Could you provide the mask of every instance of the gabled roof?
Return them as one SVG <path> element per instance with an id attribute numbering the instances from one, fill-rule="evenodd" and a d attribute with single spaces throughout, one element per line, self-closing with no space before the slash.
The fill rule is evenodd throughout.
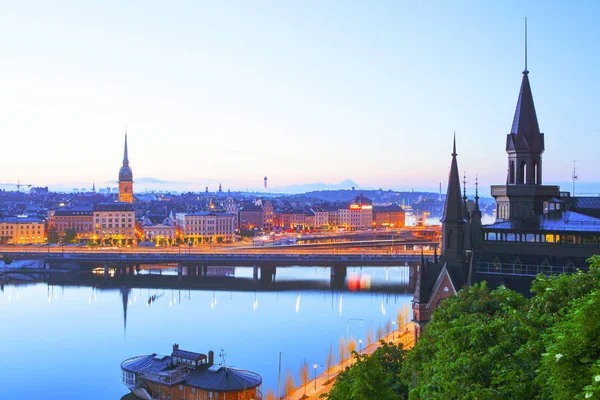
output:
<path id="1" fill-rule="evenodd" d="M 442 265 L 438 263 L 433 263 L 423 258 L 421 264 L 418 268 L 415 290 L 413 301 L 417 303 L 428 303 L 435 283 L 442 269 Z"/>
<path id="2" fill-rule="evenodd" d="M 541 153 L 544 151 L 544 136 L 540 132 L 528 76 L 528 71 L 523 71 L 523 77 L 512 126 L 510 133 L 507 137 L 506 151 L 523 151 Z"/>

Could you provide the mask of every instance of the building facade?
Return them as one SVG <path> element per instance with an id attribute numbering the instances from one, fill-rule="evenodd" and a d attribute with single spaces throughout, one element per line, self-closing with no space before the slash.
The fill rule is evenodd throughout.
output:
<path id="1" fill-rule="evenodd" d="M 62 207 L 54 211 L 50 221 L 48 229 L 55 229 L 59 237 L 65 237 L 67 230 L 71 230 L 75 232 L 79 241 L 85 241 L 93 239 L 94 233 L 94 226 L 93 207 L 89 206 L 73 206 L 69 207 Z"/>
<path id="2" fill-rule="evenodd" d="M 157 244 L 172 244 L 176 238 L 176 228 L 175 224 L 170 217 L 162 216 L 151 215 L 144 217 L 140 225 L 141 227 L 142 235 L 145 241 L 151 241 Z"/>
<path id="3" fill-rule="evenodd" d="M 18 244 L 41 243 L 46 242 L 45 227 L 44 221 L 38 218 L 23 216 L 0 218 L 0 243 L 11 244 Z"/>
<path id="4" fill-rule="evenodd" d="M 383 227 L 396 228 L 401 228 L 405 227 L 405 213 L 403 209 L 399 205 L 394 204 L 386 206 L 373 206 L 373 217 L 374 227 L 379 228 Z"/>
<path id="5" fill-rule="evenodd" d="M 113 203 L 99 203 L 95 205 L 93 209 L 94 229 L 94 234 L 92 239 L 101 244 L 134 245 L 136 241 L 135 226 L 135 213 L 132 204 L 123 202 L 117 202 Z"/>
<path id="6" fill-rule="evenodd" d="M 236 217 L 233 213 L 219 212 L 197 212 L 195 213 L 176 213 L 176 220 L 177 237 L 184 243 L 190 243 L 193 245 L 205 243 L 210 243 L 231 242 L 235 241 L 236 221 Z"/>

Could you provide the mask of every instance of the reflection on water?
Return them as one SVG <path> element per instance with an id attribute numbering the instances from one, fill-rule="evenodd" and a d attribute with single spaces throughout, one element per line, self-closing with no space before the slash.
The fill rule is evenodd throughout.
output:
<path id="1" fill-rule="evenodd" d="M 178 289 L 171 287 L 135 287 L 119 284 L 117 279 L 104 284 L 102 278 L 46 278 L 52 283 L 6 284 L 0 294 L 0 308 L 3 318 L 3 327 L 0 331 L 0 349 L 3 359 L 0 370 L 3 381 L 11 384 L 0 385 L 0 398 L 119 399 L 127 391 L 119 380 L 120 374 L 119 365 L 125 359 L 136 355 L 168 352 L 174 342 L 188 349 L 199 352 L 226 349 L 229 365 L 250 370 L 262 375 L 264 382 L 263 389 L 276 388 L 278 357 L 282 351 L 282 373 L 289 369 L 295 374 L 297 383 L 300 363 L 305 359 L 311 364 L 324 364 L 331 343 L 336 348 L 340 338 L 348 335 L 364 341 L 368 330 L 375 332 L 387 322 L 396 318 L 396 310 L 410 303 L 411 295 L 406 293 L 409 276 L 408 268 L 400 267 L 378 268 L 348 268 L 344 291 L 327 289 L 332 275 L 329 268 L 277 268 L 274 282 L 283 288 L 257 286 L 254 291 L 245 286 L 240 289 Z M 252 284 L 253 268 L 236 268 L 228 273 L 226 280 Z M 177 270 L 156 269 L 142 273 L 161 274 L 177 282 Z M 312 290 L 315 286 L 326 290 Z M 56 284 L 61 279 L 66 282 Z"/>

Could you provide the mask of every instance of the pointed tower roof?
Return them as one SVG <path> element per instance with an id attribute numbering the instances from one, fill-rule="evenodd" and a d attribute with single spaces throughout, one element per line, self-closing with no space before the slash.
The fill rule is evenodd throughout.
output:
<path id="1" fill-rule="evenodd" d="M 454 141 L 451 166 L 446 197 L 445 201 L 444 212 L 441 222 L 447 222 L 466 223 L 466 222 L 463 212 L 463 202 L 461 196 L 460 180 L 459 175 L 456 157 L 457 156 L 456 149 L 456 139 L 454 134 Z"/>
<path id="2" fill-rule="evenodd" d="M 125 132 L 125 136 L 124 151 L 124 156 L 123 161 L 124 165 L 129 162 L 128 158 L 128 154 L 127 137 L 127 132 Z"/>
<path id="3" fill-rule="evenodd" d="M 541 153 L 544 151 L 544 138 L 540 131 L 528 76 L 529 71 L 525 70 L 523 73 L 523 77 L 512 126 L 507 141 L 506 151 L 523 151 Z"/>
<path id="4" fill-rule="evenodd" d="M 119 174 L 119 182 L 133 182 L 132 170 L 131 169 L 129 165 L 128 155 L 127 136 L 127 132 L 125 132 L 124 153 L 123 163 L 120 169 Z"/>
<path id="5" fill-rule="evenodd" d="M 476 174 L 475 187 L 475 205 L 471 215 L 472 218 L 480 218 L 482 217 L 482 213 L 479 206 L 478 185 L 478 177 Z"/>

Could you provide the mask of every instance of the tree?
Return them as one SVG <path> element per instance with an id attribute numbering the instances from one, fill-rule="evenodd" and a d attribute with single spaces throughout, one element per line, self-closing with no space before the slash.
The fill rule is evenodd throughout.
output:
<path id="1" fill-rule="evenodd" d="M 295 389 L 296 384 L 295 383 L 294 378 L 290 370 L 288 369 L 285 376 L 284 383 L 284 389 L 285 395 L 289 397 L 294 389 Z"/>
<path id="2" fill-rule="evenodd" d="M 356 350 L 357 344 L 356 338 L 352 337 L 346 342 L 347 352 L 348 355 L 352 355 L 352 353 Z M 350 364 L 352 361 L 350 357 L 350 359 Z"/>
<path id="3" fill-rule="evenodd" d="M 366 346 L 368 346 L 372 344 L 373 342 L 373 332 L 371 328 L 369 328 L 366 333 Z"/>
<path id="4" fill-rule="evenodd" d="M 403 309 L 398 309 L 396 318 L 397 322 L 398 330 L 400 330 L 404 327 L 405 323 L 405 313 Z"/>
<path id="5" fill-rule="evenodd" d="M 276 400 L 276 396 L 275 392 L 271 389 L 268 389 L 265 396 L 265 400 Z"/>
<path id="6" fill-rule="evenodd" d="M 381 340 L 384 336 L 384 330 L 380 325 L 377 330 L 377 340 Z"/>
<path id="7" fill-rule="evenodd" d="M 48 231 L 47 233 L 48 243 L 55 244 L 59 242 L 59 236 L 56 228 L 55 227 L 51 227 Z"/>
<path id="8" fill-rule="evenodd" d="M 63 238 L 63 242 L 66 243 L 76 243 L 77 241 L 77 233 L 75 230 L 75 229 L 70 228 L 65 230 L 65 233 Z"/>
<path id="9" fill-rule="evenodd" d="M 398 384 L 399 372 L 405 352 L 399 347 L 382 342 L 380 347 L 371 355 L 360 355 L 355 352 L 353 354 L 356 360 L 353 366 L 339 374 L 330 392 L 320 397 L 332 400 L 390 399 L 406 398 L 407 386 Z"/>
<path id="10" fill-rule="evenodd" d="M 386 335 L 389 335 L 391 332 L 392 328 L 391 321 L 387 320 L 384 327 Z"/>
<path id="11" fill-rule="evenodd" d="M 309 368 L 307 360 L 306 359 L 301 362 L 299 372 L 300 379 L 302 383 L 304 389 L 304 393 L 303 398 L 306 398 L 306 392 L 307 384 L 309 380 Z"/>
<path id="12" fill-rule="evenodd" d="M 332 367 L 335 359 L 334 356 L 333 347 L 331 343 L 330 345 L 330 349 L 326 359 L 327 380 L 327 383 L 329 383 L 329 373 Z"/>
<path id="13" fill-rule="evenodd" d="M 339 351 L 339 357 L 340 363 L 343 367 L 344 362 L 346 358 L 346 348 L 345 341 L 343 337 L 341 337 L 340 340 L 338 349 Z"/>

